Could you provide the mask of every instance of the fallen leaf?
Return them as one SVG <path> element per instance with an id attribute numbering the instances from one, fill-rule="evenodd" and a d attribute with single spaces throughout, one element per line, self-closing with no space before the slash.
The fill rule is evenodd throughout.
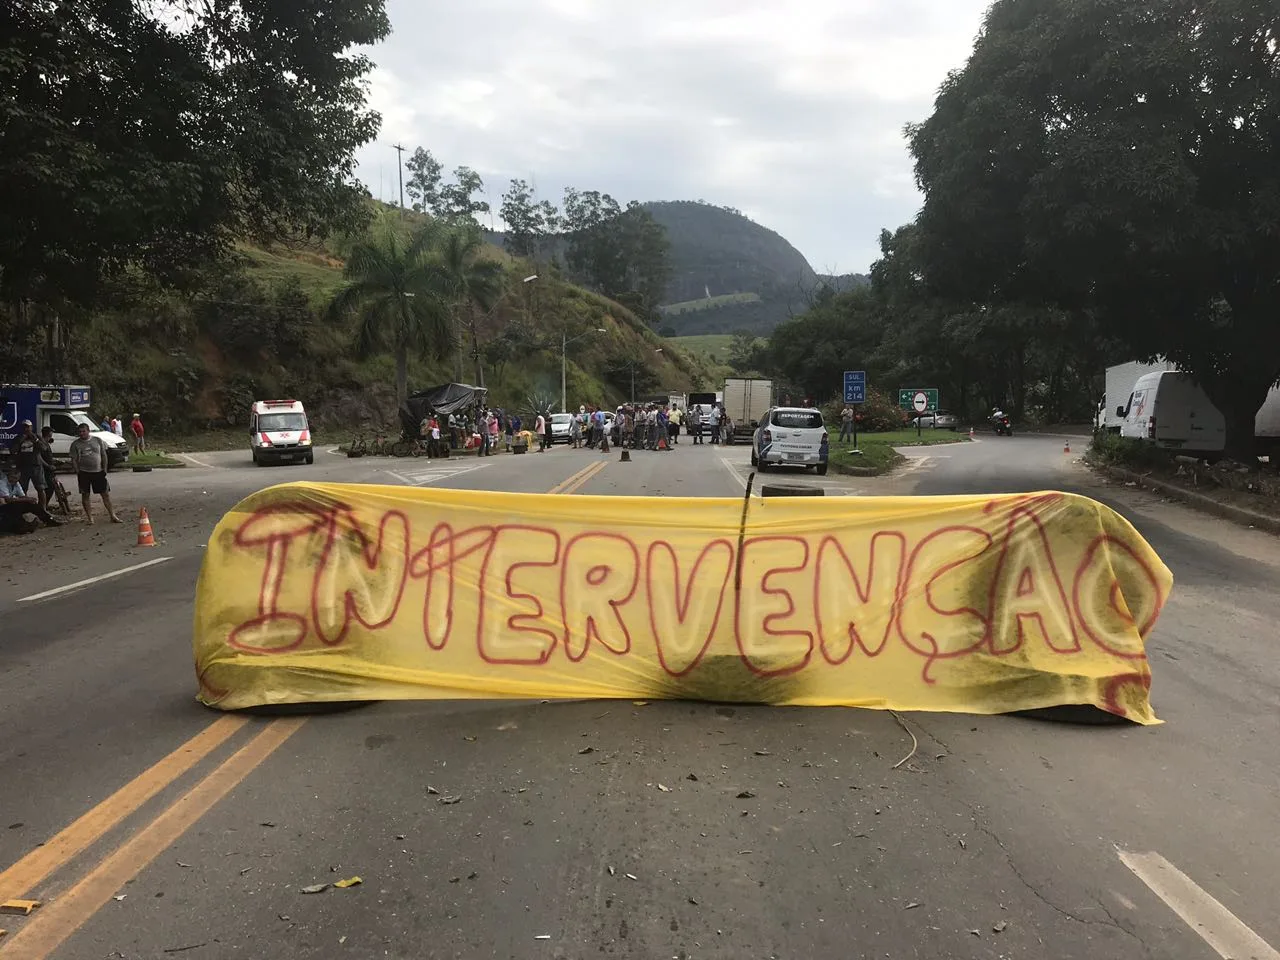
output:
<path id="1" fill-rule="evenodd" d="M 442 796 L 438 802 L 442 805 L 454 805 L 460 803 L 462 799 L 462 797 L 458 795 L 453 795 L 451 796 Z"/>
<path id="2" fill-rule="evenodd" d="M 436 795 L 440 792 L 434 786 L 428 785 L 426 789 L 429 795 Z"/>
<path id="3" fill-rule="evenodd" d="M 357 876 L 354 876 L 347 879 L 336 881 L 333 885 L 334 887 L 344 889 L 358 885 L 363 882 L 361 877 Z"/>
<path id="4" fill-rule="evenodd" d="M 691 897 L 687 898 L 687 902 L 692 905 L 699 905 L 699 901 L 696 898 Z"/>
<path id="5" fill-rule="evenodd" d="M 127 898 L 127 894 L 119 894 L 121 895 L 116 895 L 112 898 L 117 902 L 122 901 Z"/>
<path id="6" fill-rule="evenodd" d="M 658 783 L 657 786 L 660 792 L 671 792 L 672 789 L 661 783 Z"/>
<path id="7" fill-rule="evenodd" d="M 687 775 L 686 779 L 697 783 L 699 779 L 696 774 L 691 773 Z"/>
<path id="8" fill-rule="evenodd" d="M 581 755 L 585 755 L 590 754 L 594 752 L 594 747 L 588 746 L 576 751 Z"/>
<path id="9" fill-rule="evenodd" d="M 757 795 L 755 793 L 749 790 L 743 790 L 736 795 L 736 798 L 741 799 L 750 799 L 755 797 Z"/>
<path id="10" fill-rule="evenodd" d="M 755 750 L 755 755 L 762 757 L 769 756 L 772 754 L 767 749 Z"/>
<path id="11" fill-rule="evenodd" d="M 904 908 L 904 910 L 909 910 L 920 907 L 922 905 L 918 902 L 909 902 Z"/>
<path id="12" fill-rule="evenodd" d="M 982 935 L 978 929 L 972 929 L 967 932 L 973 935 L 979 937 Z"/>
<path id="13" fill-rule="evenodd" d="M 328 883 L 320 883 L 312 885 L 301 887 L 300 892 L 304 894 L 318 894 L 323 892 L 328 889 L 329 885 Z"/>

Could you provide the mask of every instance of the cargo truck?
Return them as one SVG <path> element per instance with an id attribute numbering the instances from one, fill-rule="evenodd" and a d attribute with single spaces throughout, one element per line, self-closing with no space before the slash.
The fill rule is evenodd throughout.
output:
<path id="1" fill-rule="evenodd" d="M 68 459 L 71 442 L 78 437 L 79 426 L 88 425 L 92 435 L 101 438 L 107 447 L 110 465 L 114 467 L 128 461 L 129 445 L 123 438 L 102 429 L 89 414 L 92 397 L 92 387 L 81 385 L 0 384 L 0 445 L 6 453 L 15 439 L 22 433 L 24 420 L 30 420 L 37 434 L 46 426 L 53 430 L 52 450 L 56 459 Z"/>
<path id="2" fill-rule="evenodd" d="M 750 438 L 773 404 L 774 385 L 772 380 L 753 378 L 727 378 L 723 390 L 723 404 L 726 415 L 733 421 L 735 437 Z"/>

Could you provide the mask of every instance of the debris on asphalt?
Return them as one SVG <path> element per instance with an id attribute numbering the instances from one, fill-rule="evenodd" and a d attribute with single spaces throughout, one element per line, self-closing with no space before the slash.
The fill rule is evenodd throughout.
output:
<path id="1" fill-rule="evenodd" d="M 535 935 L 534 938 L 536 940 L 551 940 L 551 934 L 544 934 L 542 935 Z"/>
<path id="2" fill-rule="evenodd" d="M 429 795 L 436 795 L 440 792 L 434 786 L 428 785 L 426 790 Z"/>
<path id="3" fill-rule="evenodd" d="M 607 871 L 610 876 L 615 876 L 615 868 L 611 865 L 607 866 Z"/>
<path id="4" fill-rule="evenodd" d="M 633 701 L 633 705 L 638 706 L 645 706 L 650 703 L 647 701 L 637 700 Z"/>
<path id="5" fill-rule="evenodd" d="M 696 774 L 691 773 L 687 775 L 686 779 L 693 782 L 698 782 L 699 779 Z"/>
<path id="6" fill-rule="evenodd" d="M 453 795 L 449 796 L 441 796 L 438 802 L 442 805 L 454 805 L 460 803 L 463 798 L 459 795 Z"/>
<path id="7" fill-rule="evenodd" d="M 662 792 L 671 792 L 671 788 L 659 782 L 657 785 L 658 790 Z"/>
<path id="8" fill-rule="evenodd" d="M 127 894 L 121 894 L 113 896 L 113 899 L 118 902 L 125 900 L 127 898 Z"/>
<path id="9" fill-rule="evenodd" d="M 21 828 L 25 825 L 24 822 L 16 822 L 8 825 L 8 829 L 12 830 Z"/>
<path id="10" fill-rule="evenodd" d="M 513 721 L 508 721 L 499 725 L 495 730 L 502 731 L 508 731 L 518 729 L 518 725 Z"/>
<path id="11" fill-rule="evenodd" d="M 263 827 L 272 828 L 276 827 L 276 823 L 271 821 L 262 821 L 259 825 Z"/>
<path id="12" fill-rule="evenodd" d="M 699 901 L 693 897 L 688 897 L 687 900 L 688 903 L 695 906 L 699 905 Z"/>
<path id="13" fill-rule="evenodd" d="M 755 798 L 756 794 L 752 791 L 748 790 L 743 790 L 736 795 L 736 799 L 748 799 Z"/>
<path id="14" fill-rule="evenodd" d="M 629 873 L 625 873 L 624 876 L 629 879 L 634 880 L 638 879 L 636 875 Z"/>
<path id="15" fill-rule="evenodd" d="M 176 861 L 177 865 L 182 868 L 189 868 L 193 865 L 180 861 Z"/>
<path id="16" fill-rule="evenodd" d="M 1009 925 L 1007 920 L 1002 920 L 994 924 L 992 928 L 994 933 L 1002 933 Z"/>
<path id="17" fill-rule="evenodd" d="M 41 906 L 41 901 L 33 900 L 10 899 L 0 903 L 0 913 L 11 914 L 16 914 L 25 916 L 30 914 L 33 910 Z"/>
<path id="18" fill-rule="evenodd" d="M 981 937 L 981 932 L 977 929 L 971 929 L 967 932 L 977 937 Z"/>
<path id="19" fill-rule="evenodd" d="M 290 922 L 292 918 L 287 915 L 277 913 L 277 916 L 279 920 L 286 922 Z"/>
<path id="20" fill-rule="evenodd" d="M 252 866 L 241 869 L 238 875 L 243 876 L 250 872 L 253 868 Z"/>
<path id="21" fill-rule="evenodd" d="M 967 849 L 967 842 L 962 838 L 958 840 L 959 845 L 962 850 Z"/>
<path id="22" fill-rule="evenodd" d="M 322 893 L 328 889 L 331 884 L 325 883 L 320 883 L 302 887 L 299 891 L 303 894 L 317 894 Z"/>
<path id="23" fill-rule="evenodd" d="M 395 839 L 399 840 L 403 840 L 405 839 L 405 835 L 401 834 L 397 834 L 396 836 L 395 834 Z"/>
<path id="24" fill-rule="evenodd" d="M 337 888 L 344 889 L 352 887 L 363 883 L 361 876 L 352 876 L 352 877 L 342 880 L 337 881 L 332 885 Z"/>
<path id="25" fill-rule="evenodd" d="M 755 756 L 765 757 L 771 755 L 770 751 L 766 749 L 755 750 Z"/>
<path id="26" fill-rule="evenodd" d="M 199 948 L 207 945 L 206 941 L 200 943 L 192 944 L 179 947 L 168 948 L 164 948 L 162 952 L 166 954 L 176 954 Z"/>
<path id="27" fill-rule="evenodd" d="M 585 755 L 590 754 L 594 752 L 594 747 L 588 746 L 578 750 L 577 753 L 580 755 Z"/>
<path id="28" fill-rule="evenodd" d="M 921 906 L 921 903 L 913 901 L 907 904 L 904 908 L 904 910 L 909 910 L 917 908 Z"/>

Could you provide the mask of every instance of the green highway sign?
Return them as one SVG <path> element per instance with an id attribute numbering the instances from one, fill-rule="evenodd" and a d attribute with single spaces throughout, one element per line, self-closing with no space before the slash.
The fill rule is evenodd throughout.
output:
<path id="1" fill-rule="evenodd" d="M 900 388 L 898 399 L 899 406 L 907 411 L 920 413 L 939 410 L 939 391 L 935 388 Z"/>

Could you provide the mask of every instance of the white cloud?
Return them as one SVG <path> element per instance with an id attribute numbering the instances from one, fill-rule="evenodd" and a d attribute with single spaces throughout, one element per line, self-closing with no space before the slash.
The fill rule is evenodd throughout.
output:
<path id="1" fill-rule="evenodd" d="M 901 128 L 928 115 L 936 88 L 967 56 L 989 0 L 677 0 L 624 4 L 616 0 L 477 0 L 448 9 L 407 0 L 388 0 L 394 34 L 371 54 L 379 65 L 370 82 L 370 103 L 384 115 L 382 134 L 360 154 L 362 180 L 389 198 L 396 187 L 394 143 L 428 147 L 448 169 L 467 164 L 483 174 L 493 206 L 511 177 L 533 180 L 542 197 L 559 201 L 565 186 L 608 191 L 621 201 L 701 198 L 751 211 L 754 219 L 786 236 L 818 269 L 865 270 L 875 257 L 878 232 L 910 220 L 919 202 Z"/>

